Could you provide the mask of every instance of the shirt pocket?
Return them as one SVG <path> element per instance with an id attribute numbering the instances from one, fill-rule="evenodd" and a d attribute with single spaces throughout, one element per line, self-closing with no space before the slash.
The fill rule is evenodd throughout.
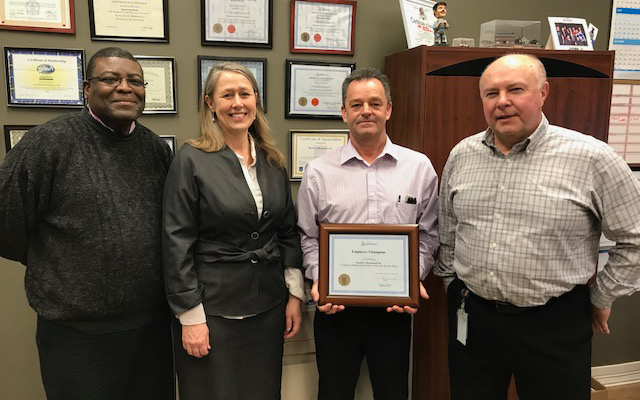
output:
<path id="1" fill-rule="evenodd" d="M 397 202 L 395 207 L 393 223 L 398 224 L 415 224 L 417 220 L 417 214 L 418 206 L 417 204 L 413 204 L 401 202 Z"/>

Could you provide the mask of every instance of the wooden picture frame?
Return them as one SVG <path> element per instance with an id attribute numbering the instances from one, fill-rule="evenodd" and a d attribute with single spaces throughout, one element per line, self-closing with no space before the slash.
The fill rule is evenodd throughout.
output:
<path id="1" fill-rule="evenodd" d="M 55 2 L 59 7 L 52 9 L 45 9 L 41 7 L 40 3 L 36 1 L 0 0 L 0 30 L 7 30 L 28 31 L 52 33 L 75 34 L 75 21 L 74 0 L 62 0 Z"/>
<path id="2" fill-rule="evenodd" d="M 327 303 L 351 306 L 388 307 L 395 305 L 417 308 L 419 304 L 419 253 L 418 224 L 390 224 L 386 225 L 366 224 L 320 224 L 319 243 L 319 265 L 318 286 L 320 297 L 318 304 L 322 305 Z"/>

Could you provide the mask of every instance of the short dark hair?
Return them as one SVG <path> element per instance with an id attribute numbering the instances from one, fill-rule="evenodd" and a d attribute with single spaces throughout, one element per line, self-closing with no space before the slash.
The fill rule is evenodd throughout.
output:
<path id="1" fill-rule="evenodd" d="M 445 5 L 443 6 L 447 7 L 447 3 L 445 2 L 438 2 L 433 6 L 433 10 L 434 12 L 437 11 L 438 6 L 441 5 Z"/>
<path id="2" fill-rule="evenodd" d="M 138 60 L 129 52 L 121 48 L 117 47 L 107 47 L 97 51 L 90 59 L 87 65 L 86 75 L 87 79 L 92 77 L 96 62 L 98 58 L 105 58 L 112 57 L 128 59 L 134 61 L 139 64 Z"/>
<path id="3" fill-rule="evenodd" d="M 391 104 L 391 94 L 390 83 L 388 77 L 375 68 L 370 67 L 368 68 L 363 68 L 357 69 L 350 74 L 343 82 L 342 87 L 342 103 L 345 107 L 347 89 L 350 83 L 355 81 L 376 79 L 380 81 L 384 89 L 386 98 L 388 103 Z"/>

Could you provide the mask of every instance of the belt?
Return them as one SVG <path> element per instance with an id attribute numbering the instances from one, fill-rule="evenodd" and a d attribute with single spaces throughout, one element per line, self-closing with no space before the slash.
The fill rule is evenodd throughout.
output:
<path id="1" fill-rule="evenodd" d="M 523 307 L 517 306 L 508 302 L 499 301 L 495 300 L 488 300 L 481 297 L 470 291 L 470 296 L 482 303 L 491 307 L 495 309 L 498 313 L 516 315 L 521 314 L 538 309 L 544 306 L 539 306 Z"/>

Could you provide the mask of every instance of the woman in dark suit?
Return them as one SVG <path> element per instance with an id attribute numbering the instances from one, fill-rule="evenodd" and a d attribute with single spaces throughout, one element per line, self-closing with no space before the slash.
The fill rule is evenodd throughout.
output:
<path id="1" fill-rule="evenodd" d="M 300 243 L 287 173 L 284 168 L 284 158 L 274 145 L 262 108 L 256 80 L 245 66 L 232 63 L 222 63 L 213 67 L 206 80 L 200 105 L 200 137 L 186 142 L 176 156 L 170 168 L 164 190 L 163 219 L 163 261 L 168 302 L 176 317 L 174 324 L 174 347 L 181 400 L 253 399 L 280 399 L 283 341 L 298 331 L 301 319 L 300 303 L 304 296 L 302 284 Z"/>

